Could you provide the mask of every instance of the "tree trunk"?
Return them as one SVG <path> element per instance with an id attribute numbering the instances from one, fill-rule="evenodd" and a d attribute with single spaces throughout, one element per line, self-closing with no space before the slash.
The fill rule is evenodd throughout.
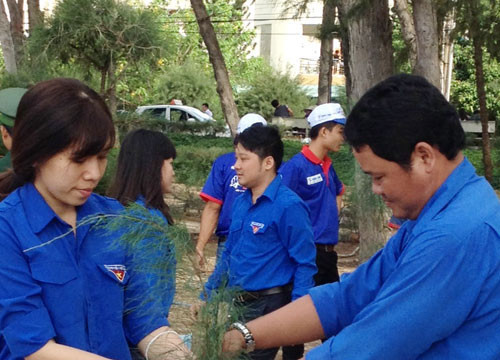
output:
<path id="1" fill-rule="evenodd" d="M 10 30 L 15 51 L 16 65 L 19 66 L 21 62 L 24 38 L 23 31 L 23 17 L 24 1 L 19 1 L 19 3 L 14 0 L 6 0 L 7 5 L 9 10 L 10 20 Z"/>
<path id="2" fill-rule="evenodd" d="M 406 0 L 394 0 L 394 10 L 398 17 L 400 21 L 401 25 L 401 32 L 404 40 L 409 49 L 409 57 L 411 68 L 414 69 L 416 65 L 417 61 L 417 37 L 414 23 L 413 18 L 408 8 L 408 4 Z"/>
<path id="3" fill-rule="evenodd" d="M 473 37 L 474 56 L 476 79 L 476 86 L 479 103 L 482 134 L 482 146 L 483 160 L 485 177 L 491 184 L 493 179 L 493 169 L 491 157 L 491 153 L 488 130 L 488 112 L 486 102 L 486 98 L 485 83 L 483 69 L 483 53 L 482 42 L 477 37 Z"/>
<path id="4" fill-rule="evenodd" d="M 392 74 L 393 69 L 391 25 L 387 0 L 372 0 L 368 6 L 351 11 L 357 4 L 358 0 L 341 0 L 342 19 L 347 29 L 348 53 L 346 57 L 344 48 L 344 65 L 347 69 L 346 86 L 350 103 L 354 104 L 368 89 Z M 385 242 L 384 230 L 384 207 L 380 198 L 371 192 L 371 180 L 356 166 L 355 189 L 358 225 L 360 237 L 360 259 L 366 259 L 372 255 L 375 250 L 383 246 Z"/>
<path id="5" fill-rule="evenodd" d="M 17 68 L 15 52 L 13 41 L 11 36 L 10 25 L 5 9 L 3 1 L 0 1 L 0 42 L 2 49 L 6 71 L 10 74 L 17 74 Z"/>
<path id="6" fill-rule="evenodd" d="M 335 11 L 336 5 L 334 0 L 324 0 L 322 18 L 321 41 L 318 83 L 318 104 L 322 104 L 330 102 L 331 96 L 332 68 L 333 62 L 332 58 L 333 48 L 333 35 L 332 30 L 335 20 Z"/>
<path id="7" fill-rule="evenodd" d="M 442 51 L 441 53 L 440 66 L 442 76 L 441 87 L 443 94 L 447 100 L 449 100 L 451 87 L 453 64 L 453 56 L 454 52 L 453 47 L 453 31 L 455 27 L 455 13 L 456 12 L 452 11 L 446 15 L 443 24 L 441 47 Z"/>
<path id="8" fill-rule="evenodd" d="M 233 96 L 232 89 L 224 59 L 212 24 L 209 17 L 205 6 L 202 0 L 190 0 L 199 28 L 200 32 L 208 51 L 210 61 L 213 67 L 219 96 L 223 113 L 232 135 L 235 137 L 237 125 L 239 118 L 238 111 Z"/>
<path id="9" fill-rule="evenodd" d="M 433 0 L 421 0 L 417 1 L 413 1 L 413 15 L 415 27 L 415 32 L 417 36 L 417 62 L 414 68 L 414 74 L 419 75 L 424 77 L 439 89 L 441 89 L 441 80 L 439 56 L 439 35 L 437 23 L 437 14 L 433 4 Z"/>
<path id="10" fill-rule="evenodd" d="M 36 27 L 42 24 L 43 22 L 43 14 L 41 10 L 40 9 L 40 0 L 27 0 L 28 10 L 29 30 L 30 32 Z"/>

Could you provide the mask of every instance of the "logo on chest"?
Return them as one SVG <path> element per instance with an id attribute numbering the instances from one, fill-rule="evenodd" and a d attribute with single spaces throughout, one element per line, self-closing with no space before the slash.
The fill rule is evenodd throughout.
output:
<path id="1" fill-rule="evenodd" d="M 264 228 L 265 224 L 264 224 L 257 222 L 252 221 L 250 224 L 253 233 L 256 234 L 263 228 Z"/>
<path id="2" fill-rule="evenodd" d="M 323 181 L 323 178 L 321 174 L 315 174 L 317 175 L 310 176 L 306 178 L 307 182 L 308 185 L 312 185 Z"/>
<path id="3" fill-rule="evenodd" d="M 114 274 L 117 279 L 121 282 L 123 282 L 124 279 L 127 271 L 125 266 L 123 265 L 104 265 L 105 268 L 109 271 Z"/>

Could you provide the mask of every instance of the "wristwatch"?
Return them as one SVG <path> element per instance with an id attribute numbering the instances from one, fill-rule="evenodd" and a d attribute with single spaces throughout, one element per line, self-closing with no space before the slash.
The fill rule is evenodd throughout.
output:
<path id="1" fill-rule="evenodd" d="M 238 322 L 234 322 L 236 323 L 231 324 L 229 329 L 231 330 L 234 329 L 238 331 L 243 335 L 245 342 L 246 345 L 245 352 L 250 352 L 254 351 L 255 347 L 255 341 L 253 336 L 247 326 L 242 323 Z"/>

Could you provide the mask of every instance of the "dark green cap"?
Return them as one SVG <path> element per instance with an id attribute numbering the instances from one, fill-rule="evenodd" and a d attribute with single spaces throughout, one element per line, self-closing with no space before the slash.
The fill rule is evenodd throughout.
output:
<path id="1" fill-rule="evenodd" d="M 23 88 L 7 88 L 0 91 L 0 124 L 11 127 L 13 127 L 18 105 L 22 96 L 26 93 L 27 89 Z"/>

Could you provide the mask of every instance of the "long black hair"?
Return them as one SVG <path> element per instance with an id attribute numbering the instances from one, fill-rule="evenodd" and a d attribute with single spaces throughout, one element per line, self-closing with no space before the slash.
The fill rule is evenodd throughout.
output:
<path id="1" fill-rule="evenodd" d="M 175 159 L 176 155 L 176 151 L 173 144 L 167 136 L 160 132 L 143 129 L 138 129 L 127 134 L 123 141 L 118 158 L 117 168 L 114 180 L 109 191 L 109 195 L 119 200 L 122 204 L 126 205 L 137 200 L 141 195 L 145 200 L 146 206 L 160 210 L 166 218 L 169 224 L 173 224 L 173 220 L 168 207 L 163 198 L 162 183 L 162 173 L 161 171 L 164 160 Z"/>
<path id="2" fill-rule="evenodd" d="M 37 83 L 25 93 L 19 104 L 12 136 L 12 170 L 0 174 L 0 200 L 18 187 L 28 182 L 34 182 L 36 175 L 36 169 L 52 157 L 70 147 L 75 149 L 72 155 L 73 160 L 82 160 L 89 156 L 96 155 L 114 145 L 115 137 L 115 132 L 110 111 L 101 97 L 93 90 L 78 80 L 66 78 L 57 78 Z"/>

